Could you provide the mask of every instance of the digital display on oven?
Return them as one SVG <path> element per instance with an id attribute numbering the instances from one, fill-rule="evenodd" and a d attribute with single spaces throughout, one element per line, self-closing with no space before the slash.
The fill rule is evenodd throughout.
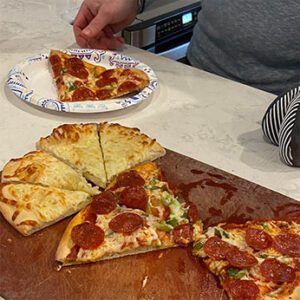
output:
<path id="1" fill-rule="evenodd" d="M 184 25 L 190 23 L 192 20 L 192 12 L 188 12 L 190 13 L 186 13 L 182 15 L 182 24 Z"/>

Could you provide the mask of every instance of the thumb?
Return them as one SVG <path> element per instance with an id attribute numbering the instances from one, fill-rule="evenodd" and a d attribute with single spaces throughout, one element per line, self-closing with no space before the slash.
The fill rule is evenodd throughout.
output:
<path id="1" fill-rule="evenodd" d="M 98 13 L 85 29 L 82 31 L 82 35 L 86 37 L 88 39 L 92 38 L 96 38 L 106 25 L 108 25 L 108 20 L 107 16 L 104 15 L 106 14 L 101 13 L 101 8 Z"/>

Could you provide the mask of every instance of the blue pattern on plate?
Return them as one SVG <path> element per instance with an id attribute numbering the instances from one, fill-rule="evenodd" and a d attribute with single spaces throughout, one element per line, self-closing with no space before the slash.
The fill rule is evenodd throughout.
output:
<path id="1" fill-rule="evenodd" d="M 57 111 L 83 113 L 90 113 L 111 111 L 125 108 L 139 103 L 149 97 L 149 96 L 157 86 L 158 83 L 157 78 L 153 70 L 147 65 L 123 54 L 110 51 L 87 49 L 68 49 L 63 52 L 74 55 L 91 63 L 100 64 L 108 68 L 114 68 L 118 67 L 125 68 L 137 68 L 146 72 L 150 79 L 150 84 L 139 93 L 126 98 L 113 99 L 102 101 L 61 102 L 60 100 L 44 97 L 34 92 L 34 90 L 28 88 L 28 84 L 30 81 L 29 75 L 25 73 L 25 67 L 27 67 L 38 62 L 48 60 L 48 54 L 41 54 L 35 55 L 25 60 L 11 69 L 8 75 L 7 84 L 14 94 L 25 101 L 43 108 Z"/>

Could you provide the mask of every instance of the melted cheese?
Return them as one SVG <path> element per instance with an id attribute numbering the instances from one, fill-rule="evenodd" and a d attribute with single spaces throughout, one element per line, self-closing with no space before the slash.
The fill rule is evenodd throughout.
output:
<path id="1" fill-rule="evenodd" d="M 0 210 L 6 219 L 19 231 L 24 235 L 28 235 L 72 214 L 86 206 L 90 201 L 90 197 L 87 193 L 78 191 L 71 191 L 53 188 L 44 187 L 36 185 L 19 183 L 21 184 L 1 184 L 0 203 Z"/>
<path id="2" fill-rule="evenodd" d="M 76 191 L 81 191 L 86 192 L 92 195 L 99 193 L 99 189 L 90 185 L 83 176 L 68 165 L 49 154 L 42 151 L 35 151 L 27 154 L 20 158 L 10 160 L 4 167 L 2 173 L 2 182 L 20 182 L 38 184 L 45 186 Z"/>
<path id="3" fill-rule="evenodd" d="M 98 133 L 96 124 L 66 124 L 54 129 L 51 135 L 45 138 L 41 138 L 37 144 L 38 148 L 50 153 L 66 162 L 74 168 L 79 171 L 88 179 L 101 187 L 105 187 L 107 182 L 101 148 L 100 147 Z"/>

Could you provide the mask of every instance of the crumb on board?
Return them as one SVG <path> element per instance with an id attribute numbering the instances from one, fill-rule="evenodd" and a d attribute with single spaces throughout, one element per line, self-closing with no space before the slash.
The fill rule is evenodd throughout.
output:
<path id="1" fill-rule="evenodd" d="M 62 265 L 60 264 L 59 264 L 55 267 L 56 271 L 60 271 L 62 269 Z"/>
<path id="2" fill-rule="evenodd" d="M 160 253 L 158 257 L 160 260 L 163 256 L 163 253 Z"/>
<path id="3" fill-rule="evenodd" d="M 143 280 L 142 283 L 142 287 L 143 289 L 146 285 L 148 280 L 148 276 L 146 275 Z"/>
<path id="4" fill-rule="evenodd" d="M 13 241 L 11 240 L 13 239 L 9 238 L 6 240 L 10 243 Z"/>
<path id="5" fill-rule="evenodd" d="M 67 269 L 67 273 L 71 274 L 71 270 Z"/>

